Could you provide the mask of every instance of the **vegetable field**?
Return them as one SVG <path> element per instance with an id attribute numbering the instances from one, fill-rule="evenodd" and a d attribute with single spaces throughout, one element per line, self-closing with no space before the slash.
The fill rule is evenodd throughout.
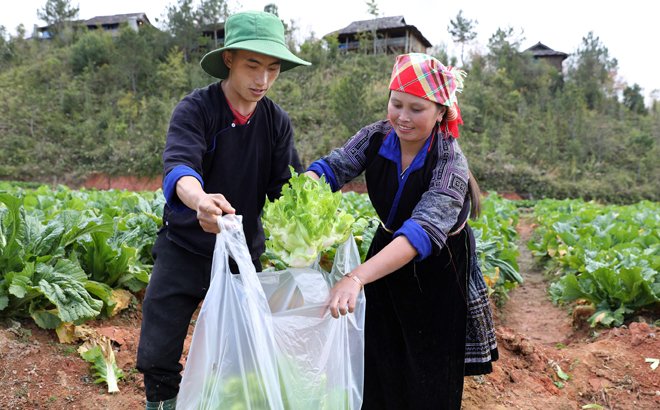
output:
<path id="1" fill-rule="evenodd" d="M 593 305 L 594 312 L 588 319 L 591 325 L 621 326 L 626 318 L 642 311 L 656 307 L 660 300 L 660 204 L 645 201 L 631 206 L 605 206 L 576 200 L 566 201 L 547 200 L 536 203 L 534 210 L 535 216 L 540 224 L 528 246 L 535 255 L 542 258 L 556 280 L 549 288 L 552 298 L 557 304 L 581 300 Z"/>
<path id="2" fill-rule="evenodd" d="M 492 374 L 479 379 L 466 379 L 465 408 L 483 408 L 484 403 L 522 409 L 534 399 L 539 403 L 565 403 L 569 409 L 592 404 L 608 408 L 653 408 L 660 403 L 660 376 L 644 360 L 658 358 L 660 347 L 656 336 L 660 293 L 660 205 L 649 201 L 627 206 L 606 206 L 578 200 L 548 200 L 521 204 L 491 194 L 484 199 L 482 217 L 469 223 L 476 235 L 479 260 L 493 300 L 501 358 Z M 29 186 L 0 182 L 0 341 L 0 359 L 7 364 L 0 372 L 0 408 L 143 408 L 141 377 L 134 368 L 140 321 L 140 304 L 152 266 L 151 247 L 161 223 L 163 200 L 161 192 L 74 190 L 65 187 Z M 347 192 L 327 199 L 338 203 L 341 215 L 334 227 L 309 226 L 341 237 L 350 231 L 358 243 L 363 259 L 378 221 L 367 195 Z M 521 329 L 516 315 L 523 315 L 519 322 L 542 322 L 552 316 L 566 324 L 566 331 Z M 287 217 L 272 210 L 264 212 L 264 224 L 270 237 Z M 319 243 L 321 266 L 329 270 L 334 249 Z M 261 262 L 275 270 L 284 262 L 267 251 Z M 290 235 L 301 235 L 292 229 L 278 233 L 283 247 Z M 625 394 L 632 395 L 640 406 L 626 407 Z M 597 369 L 592 360 L 602 360 L 611 371 Z M 529 299 L 539 301 L 539 307 L 529 308 Z M 527 295 L 539 284 L 538 294 Z M 530 371 L 523 383 L 522 371 Z M 315 259 L 315 255 L 295 256 Z"/>
<path id="3" fill-rule="evenodd" d="M 0 197 L 0 315 L 13 318 L 31 318 L 42 329 L 55 329 L 66 323 L 81 324 L 89 320 L 111 317 L 127 306 L 127 292 L 137 292 L 146 287 L 152 263 L 151 248 L 160 225 L 164 200 L 160 191 L 139 193 L 123 191 L 73 190 L 60 186 L 54 189 L 44 186 L 32 189 L 2 183 Z M 312 264 L 320 251 L 331 261 L 332 244 L 344 239 L 349 230 L 356 237 L 363 260 L 378 220 L 366 194 L 346 193 L 325 194 L 310 190 L 309 207 L 330 209 L 332 214 L 321 217 L 299 216 L 295 218 L 283 207 L 268 206 L 264 214 L 264 224 L 272 244 L 263 259 L 265 266 L 304 266 Z M 491 288 L 509 288 L 523 281 L 517 271 L 516 208 L 502 198 L 493 197 L 486 199 L 482 218 L 473 224 L 483 269 Z M 293 258 L 283 261 L 275 258 L 277 247 L 288 247 Z M 304 243 L 313 243 L 312 254 L 298 253 Z M 340 216 L 333 215 L 338 206 Z M 297 179 L 304 183 L 305 176 Z"/>
<path id="4" fill-rule="evenodd" d="M 0 312 L 6 317 L 31 317 L 40 328 L 54 329 L 65 323 L 81 324 L 87 320 L 111 316 L 125 307 L 126 291 L 138 292 L 147 286 L 151 264 L 150 251 L 161 221 L 162 207 L 162 195 L 158 193 L 137 193 L 113 191 L 73 191 L 61 186 L 54 190 L 44 186 L 36 189 L 10 188 L 4 185 L 4 192 L 0 193 L 0 263 Z"/>

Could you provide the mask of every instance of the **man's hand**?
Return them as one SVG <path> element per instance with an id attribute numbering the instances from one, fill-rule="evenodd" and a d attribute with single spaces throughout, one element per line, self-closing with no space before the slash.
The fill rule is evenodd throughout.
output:
<path id="1" fill-rule="evenodd" d="M 220 231 L 216 219 L 224 214 L 234 214 L 235 210 L 222 194 L 205 194 L 200 196 L 199 200 L 196 206 L 197 218 L 201 227 L 205 232 L 218 234 Z"/>
<path id="2" fill-rule="evenodd" d="M 191 209 L 196 211 L 198 220 L 200 225 L 205 232 L 214 233 L 219 233 L 219 228 L 217 224 L 217 217 L 226 214 L 235 214 L 235 210 L 222 194 L 207 194 L 203 189 L 200 183 L 195 177 L 189 176 L 183 176 L 177 181 L 176 190 L 179 199 L 187 206 Z"/>

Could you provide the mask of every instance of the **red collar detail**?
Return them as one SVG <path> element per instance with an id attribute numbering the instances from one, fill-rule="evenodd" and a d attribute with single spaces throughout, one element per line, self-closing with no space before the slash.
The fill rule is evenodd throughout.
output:
<path id="1" fill-rule="evenodd" d="M 232 111 L 234 118 L 235 122 L 239 125 L 245 125 L 248 121 L 254 112 L 254 111 L 247 115 L 242 115 L 241 113 L 234 109 L 234 108 L 231 104 L 228 99 L 226 99 L 230 109 Z"/>

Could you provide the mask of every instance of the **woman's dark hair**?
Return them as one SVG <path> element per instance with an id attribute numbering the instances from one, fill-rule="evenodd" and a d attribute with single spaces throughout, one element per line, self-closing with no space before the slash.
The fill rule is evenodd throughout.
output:
<path id="1" fill-rule="evenodd" d="M 476 179 L 470 170 L 468 170 L 468 175 L 469 179 L 468 184 L 468 195 L 469 193 L 471 203 L 470 214 L 471 219 L 476 219 L 480 216 L 481 212 L 481 193 L 480 188 Z"/>
<path id="2" fill-rule="evenodd" d="M 470 209 L 470 215 L 471 219 L 476 219 L 480 216 L 481 212 L 481 193 L 480 188 L 476 179 L 470 170 L 468 168 L 468 193 L 470 197 L 471 206 Z M 446 114 L 448 110 L 446 106 L 436 103 L 438 110 L 445 109 L 445 114 L 442 119 L 438 124 L 438 129 L 443 130 L 447 130 L 447 125 Z"/>

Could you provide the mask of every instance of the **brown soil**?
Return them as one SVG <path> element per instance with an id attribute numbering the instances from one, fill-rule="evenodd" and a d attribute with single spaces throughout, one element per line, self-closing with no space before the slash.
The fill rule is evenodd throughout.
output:
<path id="1" fill-rule="evenodd" d="M 660 340 L 656 328 L 637 321 L 621 328 L 595 331 L 582 325 L 583 318 L 577 317 L 578 328 L 573 327 L 572 318 L 563 309 L 553 306 L 547 297 L 546 284 L 540 271 L 533 267 L 531 257 L 524 244 L 533 227 L 524 218 L 519 225 L 521 236 L 519 263 L 526 283 L 510 293 L 510 299 L 503 308 L 495 310 L 500 359 L 489 376 L 467 377 L 464 392 L 464 409 L 579 409 L 588 404 L 597 404 L 606 409 L 660 409 L 660 368 L 652 370 L 645 358 L 660 358 Z M 145 400 L 141 375 L 134 370 L 141 315 L 138 302 L 114 319 L 90 324 L 114 341 L 118 363 L 127 377 L 119 383 L 120 393 L 107 394 L 104 385 L 94 384 L 87 363 L 80 358 L 73 345 L 59 344 L 55 332 L 39 329 L 29 321 L 6 321 L 0 327 L 0 409 L 144 409 Z M 562 381 L 557 375 L 557 366 L 571 377 Z"/>
<path id="2" fill-rule="evenodd" d="M 104 174 L 93 174 L 86 179 L 81 185 L 81 187 L 92 189 L 98 189 L 107 190 L 112 189 L 136 191 L 154 191 L 161 187 L 162 183 L 162 177 L 146 177 L 124 176 L 111 176 Z"/>
<path id="3" fill-rule="evenodd" d="M 85 179 L 81 184 L 71 184 L 71 186 L 76 188 L 99 189 L 106 190 L 113 189 L 135 191 L 154 191 L 162 187 L 162 179 L 160 176 L 154 177 L 117 176 L 110 176 L 106 174 L 93 174 Z M 367 193 L 365 182 L 348 182 L 342 189 L 343 192 L 352 191 L 360 193 Z"/>

